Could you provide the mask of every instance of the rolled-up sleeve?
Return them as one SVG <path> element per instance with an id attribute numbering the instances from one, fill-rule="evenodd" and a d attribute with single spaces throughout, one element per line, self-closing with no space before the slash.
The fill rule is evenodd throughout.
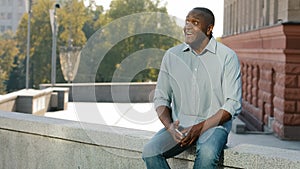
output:
<path id="1" fill-rule="evenodd" d="M 242 107 L 241 101 L 242 103 L 242 96 L 241 81 L 241 77 L 240 66 L 239 61 L 237 56 L 234 52 L 229 56 L 228 56 L 225 62 L 225 66 L 223 84 L 223 88 L 225 100 L 225 104 L 221 108 L 227 111 L 234 117 L 238 115 L 241 111 Z"/>
<path id="2" fill-rule="evenodd" d="M 167 51 L 163 58 L 160 69 L 157 82 L 156 89 L 155 88 L 154 103 L 155 109 L 160 106 L 166 106 L 170 108 L 171 102 L 172 90 L 170 84 L 170 78 L 168 69 L 169 65 L 168 66 L 169 60 L 169 56 L 168 51 Z"/>

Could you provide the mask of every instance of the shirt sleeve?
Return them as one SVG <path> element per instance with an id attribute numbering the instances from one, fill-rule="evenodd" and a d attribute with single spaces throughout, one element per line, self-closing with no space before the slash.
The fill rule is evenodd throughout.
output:
<path id="1" fill-rule="evenodd" d="M 154 103 L 155 109 L 160 106 L 166 106 L 170 108 L 171 102 L 172 90 L 170 84 L 170 78 L 168 69 L 169 57 L 168 50 L 163 58 L 160 69 L 157 82 L 156 89 L 155 88 Z"/>
<path id="2" fill-rule="evenodd" d="M 241 112 L 242 106 L 241 101 L 242 103 L 242 96 L 241 81 L 241 77 L 240 66 L 239 61 L 237 55 L 233 52 L 231 56 L 227 57 L 226 61 L 225 62 L 224 76 L 223 83 L 223 88 L 225 100 L 225 104 L 221 108 L 227 111 L 231 114 L 233 118 L 239 114 Z"/>

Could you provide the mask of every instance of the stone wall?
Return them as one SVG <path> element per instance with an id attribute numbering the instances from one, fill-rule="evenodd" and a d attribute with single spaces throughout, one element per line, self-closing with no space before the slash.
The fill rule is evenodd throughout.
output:
<path id="1" fill-rule="evenodd" d="M 81 83 L 59 84 L 55 84 L 55 87 L 69 88 L 69 101 L 74 102 L 104 102 L 127 103 L 143 103 L 152 102 L 156 83 L 144 82 L 146 83 Z M 41 84 L 39 88 L 44 89 L 51 86 L 51 84 Z"/>
<path id="2" fill-rule="evenodd" d="M 28 89 L 24 89 L 14 92 L 3 95 L 0 96 L 0 110 L 4 111 L 15 112 L 19 112 L 32 114 L 37 115 L 44 115 L 47 111 L 54 110 L 64 110 L 67 108 L 68 96 L 69 89 L 67 88 L 53 88 L 49 87 L 51 88 L 46 88 L 42 90 Z"/>
<path id="3" fill-rule="evenodd" d="M 253 130 L 262 130 L 266 129 L 273 130 L 281 139 L 300 139 L 299 131 L 300 129 L 300 45 L 300 25 L 287 23 L 266 28 L 235 35 L 223 37 L 222 42 L 236 51 L 239 57 L 241 63 L 243 94 L 243 110 L 241 114 L 241 119 L 247 122 L 247 127 Z"/>
<path id="4" fill-rule="evenodd" d="M 58 168 L 69 169 L 141 169 L 145 168 L 141 155 L 143 145 L 153 136 L 153 132 L 95 124 L 56 119 L 20 113 L 8 112 L 0 112 L 0 168 L 7 169 L 54 169 Z M 292 169 L 299 168 L 300 164 L 300 151 L 295 151 L 276 148 L 253 145 L 238 145 L 238 146 L 225 149 L 222 164 L 226 168 L 281 168 Z M 193 148 L 191 151 L 187 151 L 175 157 L 168 160 L 172 169 L 191 169 L 195 158 Z"/>

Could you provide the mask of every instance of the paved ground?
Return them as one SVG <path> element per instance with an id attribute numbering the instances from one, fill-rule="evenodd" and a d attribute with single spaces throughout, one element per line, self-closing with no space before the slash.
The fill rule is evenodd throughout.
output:
<path id="1" fill-rule="evenodd" d="M 68 106 L 68 110 L 64 111 L 48 112 L 45 116 L 63 119 L 85 122 L 110 125 L 145 130 L 153 131 L 157 131 L 162 128 L 162 125 L 158 119 L 153 108 L 153 104 L 149 103 L 129 104 L 131 103 L 98 103 L 76 102 L 74 103 L 69 101 Z"/>
<path id="2" fill-rule="evenodd" d="M 153 107 L 153 103 L 137 103 L 133 104 L 127 103 L 96 103 L 68 102 L 68 109 L 64 111 L 51 112 L 47 112 L 45 116 L 50 117 L 64 119 L 69 120 L 78 121 L 101 124 L 131 128 L 153 131 L 157 131 L 162 128 L 162 125 L 157 117 Z M 272 134 L 236 134 L 231 132 L 229 136 L 228 144 L 227 144 L 230 148 L 239 144 L 253 144 L 273 147 L 296 150 L 300 151 L 300 141 L 291 141 L 281 140 Z"/>

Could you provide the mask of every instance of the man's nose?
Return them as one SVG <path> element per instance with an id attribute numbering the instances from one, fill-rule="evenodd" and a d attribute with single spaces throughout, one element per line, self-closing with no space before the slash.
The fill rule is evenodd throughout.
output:
<path id="1" fill-rule="evenodd" d="M 186 22 L 185 25 L 186 30 L 187 29 L 191 29 L 193 25 L 191 22 Z"/>

